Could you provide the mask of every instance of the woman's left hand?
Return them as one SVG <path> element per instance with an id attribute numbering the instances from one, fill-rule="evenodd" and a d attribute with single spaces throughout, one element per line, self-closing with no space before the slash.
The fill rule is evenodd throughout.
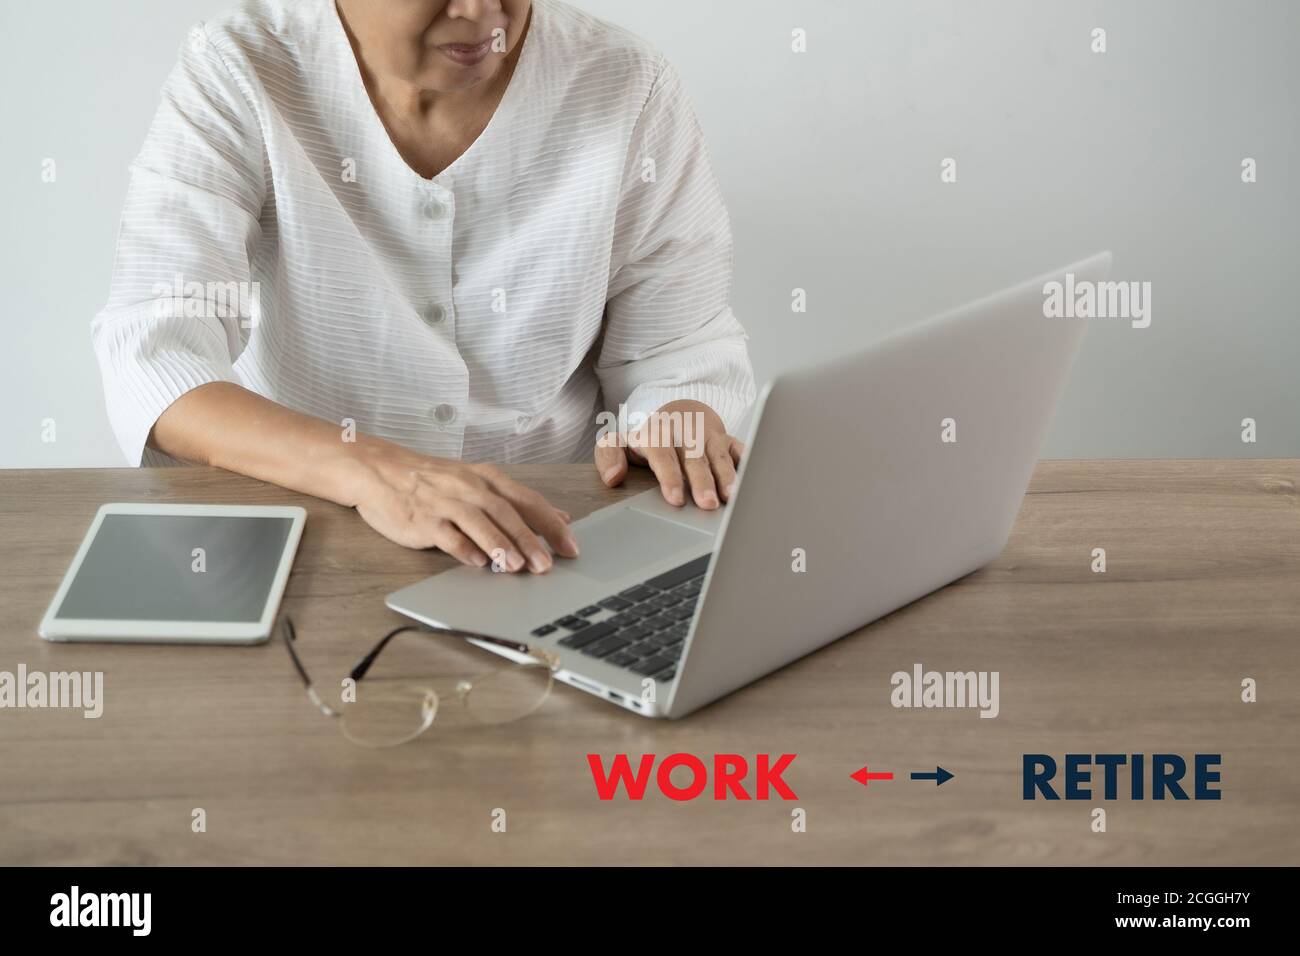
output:
<path id="1" fill-rule="evenodd" d="M 685 505 L 687 489 L 698 507 L 714 510 L 734 495 L 737 469 L 744 451 L 744 443 L 727 433 L 719 416 L 705 404 L 691 400 L 680 400 L 663 405 L 639 427 L 627 434 L 611 431 L 600 437 L 595 446 L 595 464 L 604 483 L 610 487 L 618 486 L 625 478 L 630 463 L 649 467 L 657 477 L 664 499 L 674 506 Z"/>

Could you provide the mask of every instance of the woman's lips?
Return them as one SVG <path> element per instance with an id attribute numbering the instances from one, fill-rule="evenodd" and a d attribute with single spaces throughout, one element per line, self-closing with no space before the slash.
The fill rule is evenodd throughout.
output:
<path id="1" fill-rule="evenodd" d="M 477 44 L 452 43 L 440 45 L 436 48 L 455 63 L 465 66 L 473 66 L 484 60 L 490 51 L 492 40 L 490 37 Z"/>

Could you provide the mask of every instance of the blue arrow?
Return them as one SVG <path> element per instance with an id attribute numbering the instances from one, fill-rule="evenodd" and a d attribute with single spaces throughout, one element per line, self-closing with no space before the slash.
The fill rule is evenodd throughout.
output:
<path id="1" fill-rule="evenodd" d="M 945 770 L 941 767 L 937 767 L 935 772 L 914 772 L 910 774 L 910 778 L 914 780 L 923 780 L 934 779 L 936 782 L 936 786 L 940 786 L 955 775 Z"/>

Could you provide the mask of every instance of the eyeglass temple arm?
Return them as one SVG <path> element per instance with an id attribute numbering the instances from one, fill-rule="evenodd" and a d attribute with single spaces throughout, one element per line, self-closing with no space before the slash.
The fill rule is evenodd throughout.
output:
<path id="1" fill-rule="evenodd" d="M 290 618 L 284 617 L 281 621 L 281 632 L 283 636 L 294 666 L 307 689 L 311 691 L 312 683 L 309 676 L 296 651 L 294 644 L 296 640 L 296 630 Z"/>
<path id="2" fill-rule="evenodd" d="M 338 716 L 337 712 L 322 700 L 313 685 L 310 678 L 295 649 L 296 631 L 291 619 L 286 616 L 282 619 L 281 630 L 293 664 L 304 684 L 308 697 L 319 710 L 328 716 Z"/>
<path id="3" fill-rule="evenodd" d="M 410 631 L 418 631 L 440 635 L 476 640 L 507 648 L 526 654 L 531 652 L 529 645 L 514 641 L 468 631 L 414 624 L 408 624 L 394 629 L 380 639 L 376 646 L 355 665 L 349 676 L 355 681 L 361 680 L 372 666 L 379 655 L 391 640 L 399 634 Z"/>

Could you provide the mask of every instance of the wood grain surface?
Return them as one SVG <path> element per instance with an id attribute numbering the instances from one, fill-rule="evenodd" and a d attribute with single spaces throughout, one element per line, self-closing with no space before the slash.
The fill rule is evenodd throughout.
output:
<path id="1" fill-rule="evenodd" d="M 411 744 L 385 751 L 358 749 L 308 703 L 283 646 L 197 647 L 49 644 L 36 637 L 39 620 L 99 504 L 110 501 L 302 504 L 310 513 L 284 604 L 298 625 L 303 656 L 319 683 L 330 687 L 398 616 L 383 607 L 386 593 L 451 565 L 440 553 L 404 551 L 371 531 L 353 511 L 213 469 L 0 471 L 0 670 L 104 671 L 106 712 L 96 721 L 62 710 L 0 710 L 0 864 L 1300 864 L 1300 495 L 1300 461 L 1272 461 L 1057 461 L 1040 463 L 1008 547 L 992 564 L 679 722 L 648 721 L 563 686 L 528 720 L 495 729 L 440 722 Z M 1023 801 L 1020 757 L 1030 752 L 1222 753 L 1220 801 Z M 586 754 L 797 753 L 787 777 L 798 801 L 598 801 Z M 981 720 L 975 710 L 894 709 L 889 676 L 918 662 L 937 670 L 998 670 L 1001 716 Z M 590 466 L 532 466 L 507 469 L 577 516 L 650 485 L 642 471 L 625 490 L 604 490 Z M 862 787 L 848 776 L 864 764 L 896 773 L 895 781 Z M 938 764 L 956 775 L 940 788 L 905 779 Z M 1090 832 L 1090 811 L 1107 807 L 1108 832 Z M 1241 703 L 1241 680 L 1258 680 L 1259 702 Z M 1089 570 L 1094 547 L 1107 550 L 1107 573 Z M 807 832 L 791 832 L 792 808 L 806 810 Z M 192 809 L 206 811 L 207 833 L 191 832 Z M 506 833 L 492 832 L 496 809 L 506 813 Z M 860 573 L 889 558 L 867 552 Z"/>

